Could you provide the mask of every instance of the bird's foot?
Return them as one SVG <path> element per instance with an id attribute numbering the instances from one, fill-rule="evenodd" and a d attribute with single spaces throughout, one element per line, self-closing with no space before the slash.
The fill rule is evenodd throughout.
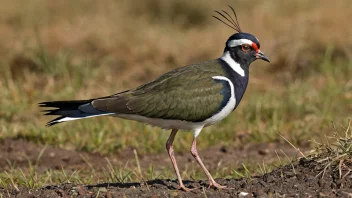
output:
<path id="1" fill-rule="evenodd" d="M 223 189 L 227 188 L 227 186 L 223 186 L 219 184 L 214 181 L 212 182 L 210 182 L 209 188 L 213 187 L 214 188 L 219 189 Z"/>
<path id="2" fill-rule="evenodd" d="M 182 190 L 186 192 L 189 192 L 198 188 L 189 188 L 185 187 L 182 183 L 182 185 L 179 185 L 177 189 L 180 190 Z"/>

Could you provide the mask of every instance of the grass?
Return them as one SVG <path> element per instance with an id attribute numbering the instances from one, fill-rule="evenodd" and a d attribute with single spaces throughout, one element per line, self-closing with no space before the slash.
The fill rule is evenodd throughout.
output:
<path id="1" fill-rule="evenodd" d="M 346 127 L 342 126 L 342 135 L 334 124 L 334 130 L 332 136 L 327 136 L 325 141 L 320 142 L 313 140 L 315 146 L 311 153 L 310 157 L 320 162 L 325 168 L 315 177 L 321 176 L 321 178 L 324 178 L 325 173 L 328 168 L 335 168 L 338 170 L 340 179 L 345 177 L 349 175 L 352 171 L 352 133 L 351 120 Z"/>
<path id="2" fill-rule="evenodd" d="M 171 167 L 156 168 L 152 165 L 146 168 L 141 168 L 138 164 L 138 158 L 137 156 L 133 162 L 127 162 L 121 166 L 111 163 L 107 157 L 106 160 L 106 166 L 101 170 L 97 170 L 92 167 L 89 169 L 83 169 L 75 170 L 62 168 L 60 169 L 48 169 L 44 171 L 40 171 L 36 165 L 28 161 L 28 168 L 15 167 L 17 166 L 11 163 L 9 171 L 5 171 L 0 174 L 0 187 L 9 190 L 19 191 L 24 187 L 30 190 L 35 190 L 50 185 L 55 185 L 65 183 L 69 183 L 89 185 L 100 183 L 125 183 L 134 182 L 147 184 L 148 181 L 159 179 L 167 179 L 174 178 L 174 173 Z M 265 174 L 287 162 L 285 159 L 280 159 L 280 163 L 275 160 L 259 163 L 255 160 L 251 159 L 244 162 L 241 166 L 232 168 L 228 167 L 219 168 L 213 171 L 212 170 L 214 178 L 240 178 L 244 177 L 250 180 L 253 176 Z M 204 179 L 204 174 L 198 167 L 193 165 L 181 171 L 181 176 L 186 180 L 190 179 L 195 180 Z"/>
<path id="3" fill-rule="evenodd" d="M 38 101 L 93 98 L 112 94 L 152 80 L 166 71 L 184 65 L 218 57 L 222 53 L 224 42 L 231 33 L 225 26 L 211 18 L 212 9 L 225 9 L 226 3 L 195 1 L 171 1 L 167 3 L 160 0 L 149 0 L 137 5 L 128 1 L 108 1 L 104 4 L 80 0 L 73 2 L 65 1 L 58 3 L 41 0 L 22 3 L 4 0 L 0 9 L 3 14 L 0 19 L 0 88 L 1 92 L 0 115 L 0 138 L 12 137 L 25 139 L 40 144 L 48 144 L 67 149 L 97 153 L 105 155 L 116 154 L 132 147 L 140 154 L 160 153 L 165 151 L 164 146 L 169 133 L 140 123 L 113 118 L 96 118 L 68 123 L 49 128 L 43 126 L 50 118 L 42 116 L 37 106 Z M 261 49 L 273 62 L 269 65 L 259 62 L 251 66 L 251 78 L 249 87 L 241 104 L 229 117 L 215 126 L 204 129 L 198 139 L 199 147 L 203 149 L 216 145 L 238 146 L 250 143 L 283 142 L 278 132 L 295 145 L 306 146 L 309 139 L 322 139 L 330 130 L 330 121 L 345 124 L 352 114 L 352 63 L 351 52 L 352 48 L 351 29 L 345 27 L 351 17 L 351 3 L 347 0 L 334 2 L 323 0 L 317 4 L 312 1 L 279 2 L 270 0 L 253 4 L 245 1 L 227 2 L 236 8 L 242 29 L 255 34 L 261 41 Z M 124 167 L 118 168 L 108 165 L 105 173 L 96 173 L 93 169 L 83 173 L 64 170 L 39 173 L 33 164 L 29 164 L 28 169 L 20 171 L 16 168 L 0 173 L 0 187 L 7 187 L 19 184 L 33 189 L 48 183 L 69 182 L 88 183 L 97 181 L 94 175 L 102 181 L 124 181 L 141 180 L 141 172 Z M 193 136 L 189 133 L 178 134 L 175 142 L 176 152 L 188 150 Z M 151 166 L 142 179 L 173 176 L 173 172 L 168 169 L 163 172 L 155 172 Z M 231 170 L 226 169 L 215 172 L 218 177 L 234 177 L 247 175 L 246 170 L 239 169 L 231 175 Z M 278 161 L 261 163 L 262 174 L 268 171 L 270 164 L 277 165 Z M 250 162 L 244 166 L 250 172 L 258 168 L 258 162 Z M 200 179 L 196 170 L 188 170 L 185 174 Z"/>

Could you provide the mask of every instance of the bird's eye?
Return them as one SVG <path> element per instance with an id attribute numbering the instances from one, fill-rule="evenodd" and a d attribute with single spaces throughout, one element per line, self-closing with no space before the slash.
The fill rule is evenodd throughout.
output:
<path id="1" fill-rule="evenodd" d="M 248 52 L 250 49 L 250 45 L 246 44 L 244 44 L 242 45 L 242 49 L 244 52 Z"/>

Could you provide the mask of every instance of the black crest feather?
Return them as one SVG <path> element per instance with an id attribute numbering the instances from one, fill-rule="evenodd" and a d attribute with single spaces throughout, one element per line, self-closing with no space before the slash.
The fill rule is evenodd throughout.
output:
<path id="1" fill-rule="evenodd" d="M 229 5 L 228 5 L 232 11 L 234 15 L 236 20 L 233 19 L 229 13 L 223 10 L 220 10 L 223 12 L 217 11 L 215 9 L 215 12 L 225 19 L 226 19 L 227 22 L 226 22 L 222 20 L 218 17 L 213 15 L 213 17 L 220 21 L 229 27 L 233 29 L 239 33 L 242 33 L 242 31 L 240 27 L 236 13 L 234 9 Z M 228 22 L 230 23 L 227 23 Z"/>

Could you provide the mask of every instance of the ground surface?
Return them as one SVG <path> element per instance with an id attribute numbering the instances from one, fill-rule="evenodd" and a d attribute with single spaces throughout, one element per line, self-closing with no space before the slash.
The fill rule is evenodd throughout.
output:
<path id="1" fill-rule="evenodd" d="M 191 188 L 198 188 L 190 192 L 183 192 L 177 189 L 177 184 L 175 180 L 167 180 L 156 179 L 144 182 L 106 183 L 94 183 L 91 185 L 83 185 L 72 183 L 46 186 L 37 190 L 29 190 L 21 186 L 18 193 L 14 190 L 7 191 L 2 189 L 0 192 L 6 197 L 55 197 L 60 196 L 65 197 L 70 196 L 83 195 L 87 197 L 105 196 L 106 197 L 159 197 L 233 197 L 248 193 L 247 197 L 265 197 L 269 196 L 278 197 L 314 197 L 318 196 L 323 197 L 348 197 L 352 192 L 352 175 L 347 175 L 343 179 L 339 179 L 339 174 L 337 170 L 327 169 L 323 179 L 320 176 L 316 177 L 324 167 L 313 160 L 305 160 L 301 160 L 293 163 L 294 168 L 289 164 L 281 167 L 272 172 L 261 176 L 238 179 L 217 179 L 218 183 L 228 186 L 230 189 L 222 190 L 207 189 L 207 181 L 201 180 L 194 181 L 186 180 L 185 185 Z M 9 162 L 23 168 L 28 167 L 28 161 L 35 163 L 37 160 L 37 171 L 43 171 L 47 169 L 73 169 L 80 170 L 94 167 L 96 171 L 105 166 L 106 162 L 103 156 L 74 151 L 70 151 L 48 146 L 43 150 L 44 146 L 39 146 L 33 143 L 18 139 L 4 139 L 1 143 L 0 149 L 5 152 L 0 153 L 0 159 L 6 159 L 8 161 L 0 160 L 1 171 L 5 171 L 10 168 Z M 212 170 L 220 163 L 224 166 L 228 166 L 236 160 L 241 162 L 247 158 L 253 158 L 259 160 L 274 158 L 276 154 L 273 150 L 282 149 L 289 156 L 295 155 L 295 150 L 289 146 L 285 145 L 275 144 L 266 145 L 253 145 L 241 148 L 214 148 L 203 150 L 199 153 L 204 157 L 205 164 Z M 160 167 L 170 165 L 167 154 L 150 155 L 140 156 L 140 164 L 143 168 L 153 164 Z M 116 156 L 107 157 L 114 163 L 118 164 L 133 158 L 133 152 L 127 150 Z M 182 169 L 193 161 L 187 153 L 178 155 L 179 163 Z M 38 161 L 38 155 L 43 151 L 43 153 Z"/>
<path id="2" fill-rule="evenodd" d="M 21 139 L 15 139 L 7 138 L 1 141 L 0 150 L 0 158 L 5 160 L 0 160 L 0 171 L 9 170 L 13 164 L 17 168 L 24 168 L 28 167 L 28 163 L 35 164 L 41 151 L 44 151 L 36 165 L 37 171 L 44 171 L 47 169 L 61 169 L 61 167 L 78 170 L 92 167 L 97 170 L 105 167 L 106 163 L 105 157 L 115 165 L 125 165 L 127 161 L 134 161 L 134 154 L 132 149 L 127 149 L 116 155 L 107 156 L 103 157 L 98 154 L 93 154 L 62 149 L 51 146 L 38 145 L 34 143 Z M 286 144 L 282 143 L 272 143 L 270 144 L 259 144 L 236 148 L 228 147 L 214 147 L 199 151 L 201 156 L 209 169 L 215 169 L 219 166 L 229 166 L 232 164 L 240 164 L 250 159 L 255 159 L 256 162 L 276 158 L 275 150 L 282 149 L 288 156 L 295 156 L 297 152 L 293 148 Z M 170 160 L 166 152 L 159 154 L 151 154 L 139 156 L 140 164 L 141 168 L 147 168 L 151 165 L 160 167 L 167 166 L 171 166 Z M 184 168 L 190 164 L 196 164 L 189 152 L 175 153 L 180 168 Z M 281 157 L 284 155 L 279 153 Z"/>
<path id="3" fill-rule="evenodd" d="M 350 197 L 352 192 L 352 180 L 351 176 L 341 179 L 337 179 L 339 173 L 328 170 L 325 175 L 324 180 L 314 177 L 322 167 L 317 167 L 315 161 L 306 161 L 302 160 L 295 164 L 296 175 L 290 165 L 282 167 L 270 173 L 260 177 L 254 177 L 250 179 L 218 179 L 217 182 L 221 184 L 229 187 L 229 189 L 221 190 L 215 190 L 206 188 L 207 184 L 203 181 L 186 181 L 186 186 L 192 188 L 197 188 L 190 192 L 184 192 L 176 189 L 177 185 L 175 181 L 171 180 L 155 180 L 144 183 L 119 183 L 88 185 L 88 186 L 69 184 L 65 184 L 54 186 L 49 186 L 45 188 L 34 191 L 28 191 L 24 189 L 16 195 L 21 197 L 46 196 L 53 197 L 58 196 L 67 197 L 65 196 L 81 195 L 91 197 L 103 196 L 108 197 L 176 197 L 241 197 L 241 194 L 248 195 L 244 197 Z"/>

